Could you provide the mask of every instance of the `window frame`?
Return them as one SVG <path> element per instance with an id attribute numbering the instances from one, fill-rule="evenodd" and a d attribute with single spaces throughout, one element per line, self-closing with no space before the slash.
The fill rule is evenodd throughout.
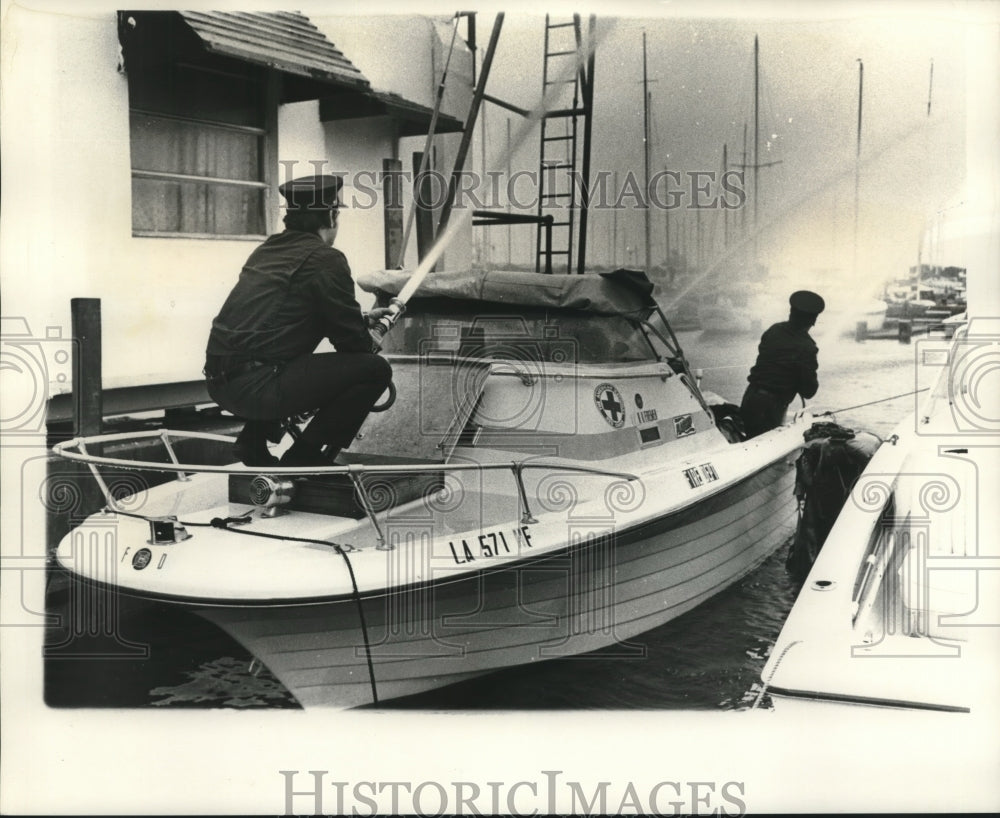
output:
<path id="1" fill-rule="evenodd" d="M 140 179 L 169 180 L 180 182 L 234 187 L 262 191 L 263 225 L 265 233 L 226 233 L 171 231 L 136 229 L 135 224 L 135 198 L 130 189 L 131 236 L 139 238 L 152 238 L 237 241 L 261 241 L 274 232 L 277 221 L 274 204 L 277 200 L 278 114 L 281 80 L 280 72 L 272 68 L 264 68 L 237 62 L 233 68 L 221 69 L 208 65 L 177 61 L 186 68 L 201 72 L 257 81 L 261 86 L 263 118 L 263 126 L 240 125 L 197 117 L 157 111 L 146 107 L 134 106 L 131 98 L 132 86 L 129 86 L 128 112 L 130 143 L 133 136 L 133 115 L 144 116 L 253 135 L 260 139 L 259 150 L 260 181 L 230 179 L 173 172 L 135 169 L 130 148 L 130 180 Z"/>

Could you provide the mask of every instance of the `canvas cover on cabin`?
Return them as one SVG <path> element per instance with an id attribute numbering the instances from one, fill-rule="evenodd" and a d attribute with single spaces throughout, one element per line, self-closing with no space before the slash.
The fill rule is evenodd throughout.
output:
<path id="1" fill-rule="evenodd" d="M 651 294 L 654 287 L 643 271 L 619 269 L 612 272 L 583 275 L 554 275 L 517 271 L 493 270 L 480 272 L 466 271 L 433 272 L 427 275 L 414 294 L 414 298 L 442 298 L 500 304 L 516 307 L 560 308 L 608 315 L 645 314 L 656 306 Z M 398 270 L 378 270 L 370 273 L 356 273 L 354 277 L 358 285 L 367 292 L 397 295 L 412 275 L 414 271 Z"/>

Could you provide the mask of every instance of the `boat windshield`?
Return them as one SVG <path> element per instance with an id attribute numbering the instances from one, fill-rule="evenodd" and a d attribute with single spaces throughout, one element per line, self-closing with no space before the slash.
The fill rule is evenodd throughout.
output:
<path id="1" fill-rule="evenodd" d="M 514 359 L 574 363 L 606 363 L 656 361 L 668 351 L 638 323 L 624 316 L 607 315 L 561 310 L 521 308 L 518 313 L 500 305 L 472 305 L 465 311 L 456 311 L 453 300 L 446 307 L 414 302 L 383 341 L 383 352 L 422 355 L 437 353 L 457 354 L 461 357 Z"/>

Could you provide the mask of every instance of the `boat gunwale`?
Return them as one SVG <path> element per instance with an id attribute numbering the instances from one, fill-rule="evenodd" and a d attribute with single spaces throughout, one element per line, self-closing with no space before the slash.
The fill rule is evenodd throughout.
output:
<path id="1" fill-rule="evenodd" d="M 242 608 L 263 608 L 309 606 L 382 598 L 399 592 L 407 592 L 472 580 L 482 575 L 519 569 L 552 559 L 565 559 L 571 552 L 597 546 L 596 538 L 553 548 L 542 552 L 523 554 L 508 562 L 476 566 L 441 577 L 424 579 L 375 590 L 346 591 L 334 594 L 292 599 L 286 598 L 242 599 L 222 601 L 218 598 L 190 597 L 132 588 L 118 583 L 112 583 L 86 576 L 59 562 L 60 569 L 66 571 L 74 580 L 142 600 L 178 604 L 185 607 Z M 696 505 L 689 502 L 661 515 L 635 520 L 625 528 L 613 530 L 614 539 L 619 542 L 645 539 L 665 532 L 676 526 L 676 518 L 690 511 Z M 788 454 L 782 454 L 750 473 L 699 497 L 698 503 L 713 500 L 726 492 L 737 489 L 780 463 Z M 316 540 L 309 540 L 317 546 L 325 546 L 335 553 L 343 547 L 340 542 Z M 220 529 L 239 535 L 244 533 L 238 529 Z M 286 540 L 276 536 L 275 541 L 296 542 L 294 538 Z M 145 519 L 140 515 L 126 515 Z"/>
<path id="2" fill-rule="evenodd" d="M 174 462 L 169 463 L 107 457 L 79 450 L 80 445 L 100 444 L 160 438 L 169 447 L 166 437 L 171 435 L 178 439 L 195 439 L 229 443 L 235 443 L 235 437 L 199 432 L 162 429 L 108 434 L 74 438 L 57 444 L 52 448 L 52 453 L 64 459 L 83 463 L 94 468 L 98 466 L 121 468 L 126 470 L 202 474 L 240 474 L 294 476 L 379 473 L 519 470 L 539 468 L 586 473 L 633 481 L 640 478 L 636 474 L 565 463 L 539 462 L 535 460 L 513 460 L 495 463 L 478 463 L 420 462 L 384 464 L 364 463 L 319 467 L 291 467 L 287 466 L 257 467 L 235 464 L 223 466 Z"/>

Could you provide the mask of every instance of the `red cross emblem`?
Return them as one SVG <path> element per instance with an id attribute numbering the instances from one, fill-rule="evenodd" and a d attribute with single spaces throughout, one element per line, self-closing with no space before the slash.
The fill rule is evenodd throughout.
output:
<path id="1" fill-rule="evenodd" d="M 621 428 L 624 424 L 626 415 L 624 402 L 618 390 L 613 384 L 603 383 L 596 387 L 594 394 L 595 404 L 607 422 L 614 428 Z"/>

